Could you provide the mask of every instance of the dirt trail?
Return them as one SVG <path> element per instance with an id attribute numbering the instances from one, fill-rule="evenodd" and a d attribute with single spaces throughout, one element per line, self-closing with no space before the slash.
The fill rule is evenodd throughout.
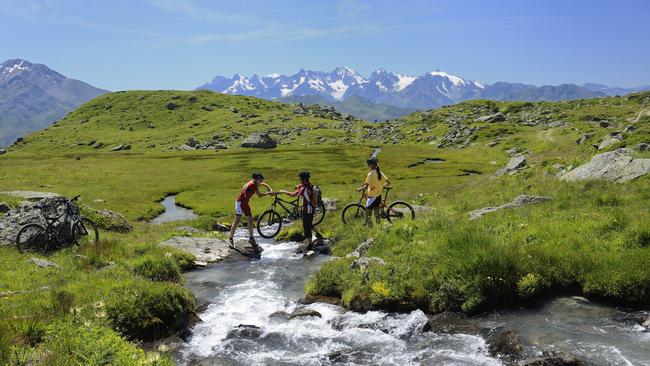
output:
<path id="1" fill-rule="evenodd" d="M 646 115 L 650 116 L 650 108 L 646 108 L 646 109 L 641 110 L 638 114 L 634 120 L 633 118 L 633 123 L 638 123 L 643 116 Z"/>

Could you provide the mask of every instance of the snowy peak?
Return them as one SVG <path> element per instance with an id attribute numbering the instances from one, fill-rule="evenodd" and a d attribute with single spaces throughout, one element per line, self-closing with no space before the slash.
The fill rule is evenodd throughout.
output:
<path id="1" fill-rule="evenodd" d="M 3 62 L 0 66 L 1 74 L 6 75 L 22 71 L 29 71 L 33 65 L 27 61 L 22 59 L 13 59 L 15 60 L 10 60 Z"/>

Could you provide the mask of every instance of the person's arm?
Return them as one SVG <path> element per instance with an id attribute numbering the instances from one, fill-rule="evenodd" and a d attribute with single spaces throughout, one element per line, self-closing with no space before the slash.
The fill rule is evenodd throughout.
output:
<path id="1" fill-rule="evenodd" d="M 263 193 L 259 190 L 259 187 L 256 187 L 256 194 L 260 197 L 262 197 L 271 194 L 273 191 L 270 185 L 269 185 L 266 183 L 262 182 L 259 184 L 267 188 L 268 190 L 267 192 Z"/>
<path id="2" fill-rule="evenodd" d="M 391 180 L 382 173 L 383 177 L 384 179 L 385 177 L 386 183 L 385 181 L 384 187 L 390 187 L 392 184 Z"/>

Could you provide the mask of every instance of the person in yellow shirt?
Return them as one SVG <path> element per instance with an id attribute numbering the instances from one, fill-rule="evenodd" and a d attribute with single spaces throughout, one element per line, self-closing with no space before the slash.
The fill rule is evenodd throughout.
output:
<path id="1" fill-rule="evenodd" d="M 371 215 L 374 210 L 376 221 L 380 223 L 379 210 L 381 202 L 381 197 L 384 187 L 390 186 L 391 182 L 385 174 L 381 172 L 377 158 L 371 157 L 367 162 L 369 172 L 367 175 L 364 185 L 358 188 L 357 191 L 367 190 L 366 193 L 367 198 L 366 205 L 366 224 L 371 227 L 372 225 Z"/>

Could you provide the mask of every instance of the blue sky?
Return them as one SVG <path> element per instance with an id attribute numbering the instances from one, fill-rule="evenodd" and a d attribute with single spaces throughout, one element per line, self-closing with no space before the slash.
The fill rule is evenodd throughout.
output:
<path id="1" fill-rule="evenodd" d="M 339 65 L 347 65 L 365 75 L 380 67 L 395 72 L 417 75 L 437 69 L 486 83 L 498 81 L 524 82 L 538 85 L 549 84 L 595 82 L 621 86 L 650 85 L 650 0 L 601 1 L 597 0 L 482 1 L 340 0 L 333 1 L 137 0 L 90 1 L 84 0 L 0 0 L 0 59 L 21 58 L 47 65 L 64 74 L 110 90 L 143 89 L 191 89 L 209 80 L 215 75 L 293 73 L 301 68 L 329 71 Z"/>

